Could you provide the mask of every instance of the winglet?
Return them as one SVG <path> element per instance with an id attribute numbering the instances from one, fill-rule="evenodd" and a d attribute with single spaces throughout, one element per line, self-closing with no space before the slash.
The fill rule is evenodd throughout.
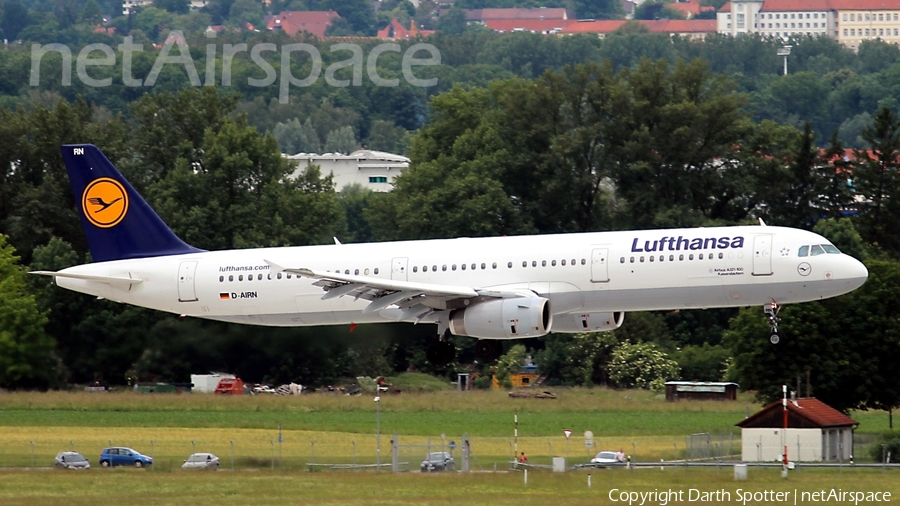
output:
<path id="1" fill-rule="evenodd" d="M 764 227 L 767 226 L 763 219 L 760 217 L 758 218 L 759 222 L 759 225 Z"/>
<path id="2" fill-rule="evenodd" d="M 333 238 L 335 245 L 342 245 L 342 244 L 336 236 Z"/>

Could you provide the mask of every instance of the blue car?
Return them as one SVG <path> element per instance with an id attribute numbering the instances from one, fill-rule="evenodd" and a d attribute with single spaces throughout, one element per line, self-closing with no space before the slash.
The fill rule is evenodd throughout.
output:
<path id="1" fill-rule="evenodd" d="M 99 462 L 102 467 L 119 466 L 132 466 L 140 468 L 153 464 L 152 457 L 144 455 L 130 448 L 124 447 L 111 447 L 103 449 L 99 458 Z"/>

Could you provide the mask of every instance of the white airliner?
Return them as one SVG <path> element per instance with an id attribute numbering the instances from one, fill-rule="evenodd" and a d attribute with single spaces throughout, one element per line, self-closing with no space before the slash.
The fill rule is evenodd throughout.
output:
<path id="1" fill-rule="evenodd" d="M 868 273 L 862 262 L 842 253 L 822 236 L 802 230 L 770 226 L 745 226 L 372 243 L 214 251 L 197 250 L 178 238 L 94 145 L 69 145 L 61 147 L 94 262 L 54 272 L 34 272 L 54 277 L 59 286 L 98 297 L 182 315 L 253 325 L 304 326 L 404 321 L 437 323 L 439 337 L 449 330 L 452 334 L 480 338 L 478 349 L 484 356 L 497 353 L 499 340 L 542 336 L 550 332 L 604 331 L 620 327 L 625 312 L 763 305 L 772 330 L 769 340 L 779 343 L 777 310 L 779 305 L 824 299 L 850 292 L 865 283 Z M 444 344 L 432 357 L 447 356 L 449 345 Z"/>

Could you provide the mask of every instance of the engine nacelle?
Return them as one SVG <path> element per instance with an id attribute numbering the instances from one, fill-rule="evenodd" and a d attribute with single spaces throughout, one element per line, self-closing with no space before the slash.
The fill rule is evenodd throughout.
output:
<path id="1" fill-rule="evenodd" d="M 587 313 L 585 314 L 573 313 L 558 315 L 554 316 L 552 327 L 550 330 L 557 333 L 573 333 L 586 332 L 609 331 L 617 329 L 622 325 L 624 318 L 624 312 L 615 312 L 611 313 Z"/>
<path id="2" fill-rule="evenodd" d="M 548 299 L 539 297 L 521 297 L 494 300 L 483 302 L 461 309 L 455 310 L 451 313 L 449 327 L 452 334 L 456 335 L 492 339 L 510 339 L 546 336 L 551 327 L 553 318 Z"/>

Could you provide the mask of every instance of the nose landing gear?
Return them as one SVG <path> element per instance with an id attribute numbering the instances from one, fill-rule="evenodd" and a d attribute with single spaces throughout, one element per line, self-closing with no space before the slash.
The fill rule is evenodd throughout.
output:
<path id="1" fill-rule="evenodd" d="M 772 345 L 778 345 L 784 336 L 778 331 L 778 324 L 781 320 L 777 315 L 781 307 L 773 300 L 771 303 L 764 305 L 763 309 L 769 325 L 770 327 L 769 340 Z"/>

